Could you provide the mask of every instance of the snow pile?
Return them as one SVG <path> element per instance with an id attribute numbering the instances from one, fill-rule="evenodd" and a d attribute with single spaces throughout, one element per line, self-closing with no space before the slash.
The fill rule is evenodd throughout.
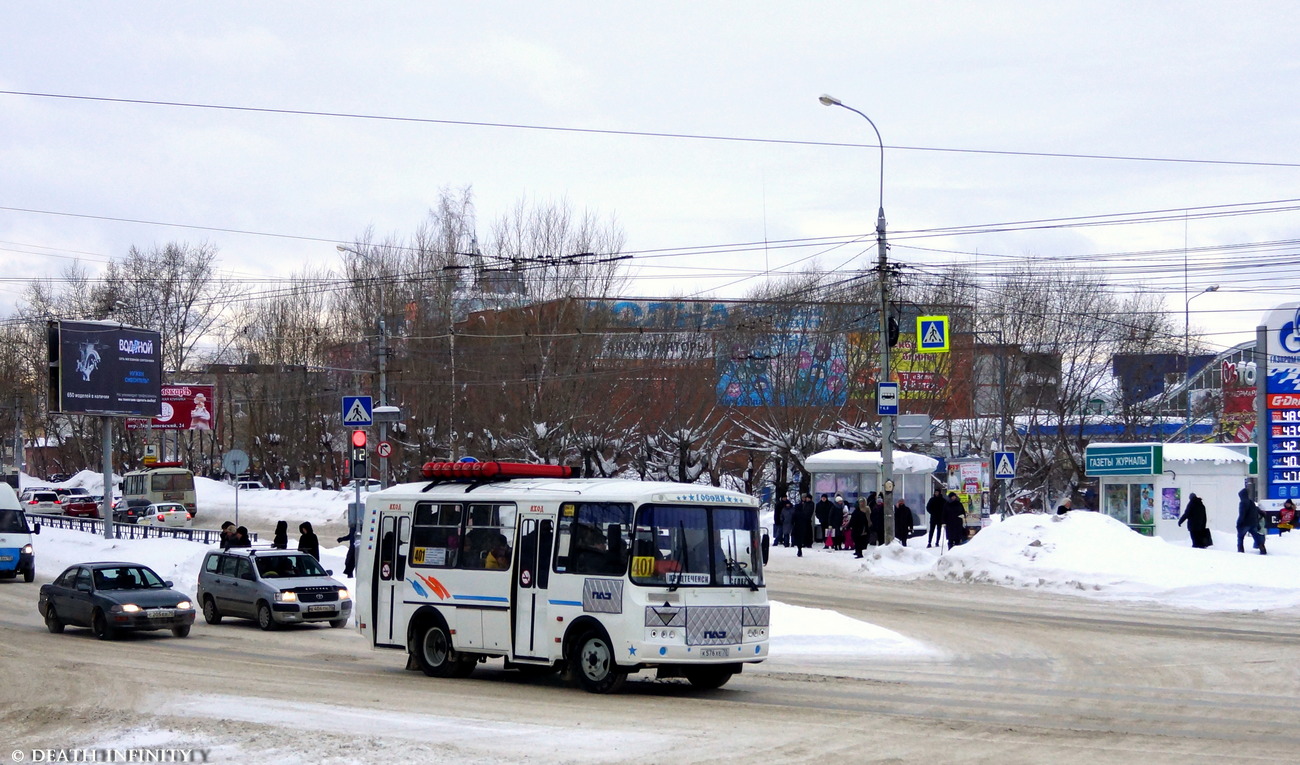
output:
<path id="1" fill-rule="evenodd" d="M 771 655 L 773 660 L 799 655 L 824 655 L 833 656 L 864 655 L 909 658 L 936 657 L 939 653 L 925 644 L 905 637 L 899 633 L 828 610 L 789 605 L 778 601 L 771 601 Z"/>
<path id="2" fill-rule="evenodd" d="M 346 489 L 340 490 L 313 489 L 297 490 L 243 490 L 238 492 L 238 524 L 268 534 L 279 520 L 287 520 L 291 534 L 296 533 L 299 524 L 305 521 L 316 527 L 331 523 L 346 524 L 347 505 L 355 500 L 355 490 Z M 195 483 L 198 524 L 206 528 L 216 528 L 224 521 L 236 522 L 236 490 L 234 486 L 222 482 L 196 476 Z M 368 493 L 363 490 L 361 496 L 363 503 Z"/>

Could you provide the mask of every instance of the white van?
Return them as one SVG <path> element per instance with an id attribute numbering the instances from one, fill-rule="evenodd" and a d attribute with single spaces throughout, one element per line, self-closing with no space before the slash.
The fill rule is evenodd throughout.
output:
<path id="1" fill-rule="evenodd" d="M 0 578 L 13 578 L 22 573 L 25 582 L 32 582 L 35 574 L 33 546 L 31 536 L 40 532 L 40 524 L 36 523 L 29 527 L 26 515 L 13 489 L 6 483 L 0 483 Z"/>

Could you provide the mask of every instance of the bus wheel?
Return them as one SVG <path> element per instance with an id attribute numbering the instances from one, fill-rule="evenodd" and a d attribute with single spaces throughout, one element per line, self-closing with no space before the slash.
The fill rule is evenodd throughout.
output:
<path id="1" fill-rule="evenodd" d="M 572 673 L 580 687 L 592 693 L 612 693 L 618 691 L 626 679 L 628 673 L 617 666 L 614 657 L 614 652 L 609 639 L 602 630 L 592 629 L 581 636 L 576 644 L 577 648 L 572 657 Z"/>
<path id="2" fill-rule="evenodd" d="M 467 660 L 459 656 L 453 648 L 447 629 L 440 620 L 424 626 L 417 634 L 414 649 L 415 658 L 421 670 L 429 677 L 447 678 L 466 677 L 471 673 L 476 663 L 473 659 Z"/>
<path id="3" fill-rule="evenodd" d="M 693 687 L 704 690 L 716 689 L 726 684 L 736 672 L 736 667 L 732 665 L 703 665 L 686 667 L 683 671 L 687 679 Z"/>

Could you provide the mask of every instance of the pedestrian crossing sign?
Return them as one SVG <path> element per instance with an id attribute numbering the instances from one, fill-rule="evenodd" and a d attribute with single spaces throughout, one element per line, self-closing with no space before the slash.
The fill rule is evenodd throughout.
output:
<path id="1" fill-rule="evenodd" d="M 372 396 L 342 396 L 342 422 L 345 427 L 367 427 L 373 425 L 373 417 Z"/>
<path id="2" fill-rule="evenodd" d="M 950 351 L 949 316 L 919 316 L 917 320 L 917 351 L 921 353 L 943 353 Z"/>
<path id="3" fill-rule="evenodd" d="M 1005 451 L 994 452 L 993 466 L 994 464 L 994 478 L 1001 480 L 1009 480 L 1015 478 L 1017 456 L 1015 452 Z"/>

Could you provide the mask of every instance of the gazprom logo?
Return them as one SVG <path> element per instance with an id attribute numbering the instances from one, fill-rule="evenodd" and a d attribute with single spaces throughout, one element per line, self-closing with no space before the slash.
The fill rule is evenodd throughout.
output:
<path id="1" fill-rule="evenodd" d="M 1287 323 L 1283 324 L 1279 331 L 1278 338 L 1279 344 L 1282 349 L 1288 353 L 1300 353 L 1300 320 L 1300 309 L 1298 309 L 1293 319 Z"/>
<path id="2" fill-rule="evenodd" d="M 152 355 L 154 343 L 149 340 L 144 340 L 120 338 L 118 343 L 119 351 L 125 353 L 133 355 Z"/>

